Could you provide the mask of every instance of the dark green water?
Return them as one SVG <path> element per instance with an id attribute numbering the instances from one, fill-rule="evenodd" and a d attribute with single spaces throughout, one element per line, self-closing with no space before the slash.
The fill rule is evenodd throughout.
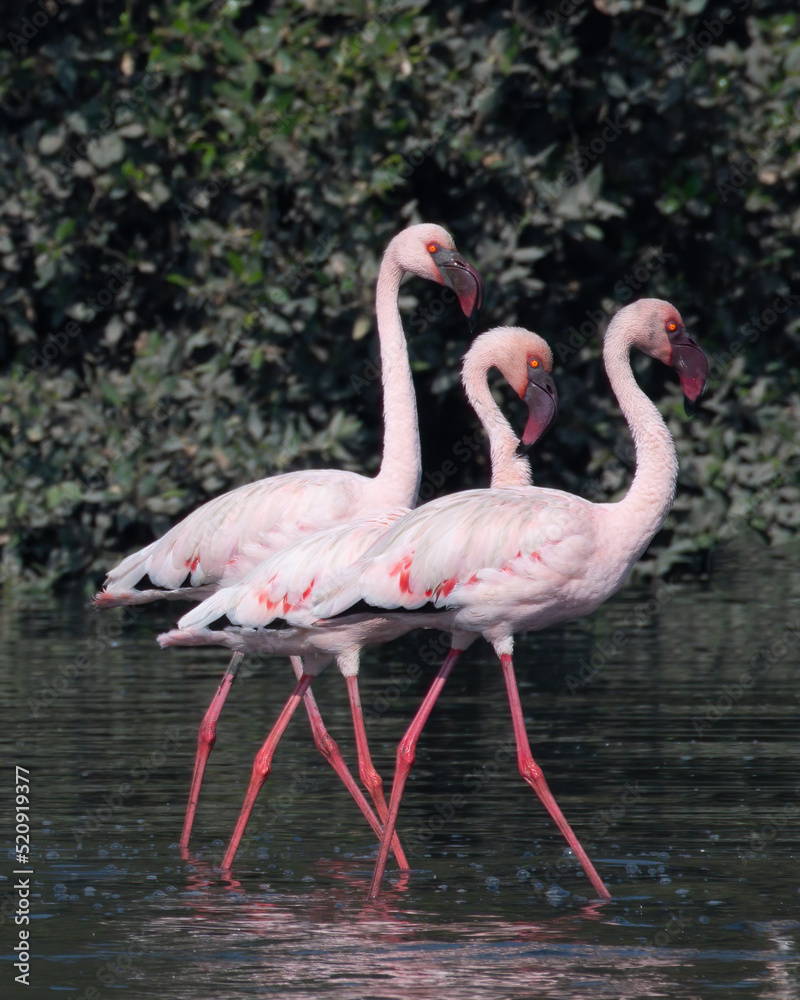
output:
<path id="1" fill-rule="evenodd" d="M 567 857 L 559 834 L 516 770 L 502 679 L 488 647 L 480 644 L 463 657 L 423 735 L 398 828 L 415 871 L 399 880 L 395 869 L 378 904 L 364 903 L 377 843 L 338 780 L 315 750 L 303 715 L 290 724 L 230 879 L 215 873 L 249 778 L 252 757 L 294 682 L 288 664 L 275 661 L 236 684 L 223 714 L 195 826 L 193 863 L 182 860 L 177 849 L 197 727 L 226 660 L 220 651 L 158 650 L 152 637 L 174 620 L 178 608 L 150 608 L 122 626 L 119 611 L 100 616 L 80 601 L 2 608 L 0 826 L 3 848 L 3 996 L 87 998 L 402 997 L 423 998 L 800 997 L 800 756 L 798 687 L 800 604 L 797 552 L 749 549 L 718 559 L 711 582 L 684 584 L 659 594 L 630 587 L 591 620 L 522 639 L 515 656 L 532 747 L 559 802 L 615 897 L 607 904 L 590 903 L 587 880 Z M 362 691 L 375 762 L 389 786 L 396 744 L 434 672 L 409 670 L 430 637 L 421 634 L 364 656 Z M 17 942 L 13 807 L 15 765 L 30 773 L 30 988 L 15 985 L 12 949 Z M 344 684 L 333 668 L 315 687 L 326 721 L 350 762 L 356 764 Z"/>

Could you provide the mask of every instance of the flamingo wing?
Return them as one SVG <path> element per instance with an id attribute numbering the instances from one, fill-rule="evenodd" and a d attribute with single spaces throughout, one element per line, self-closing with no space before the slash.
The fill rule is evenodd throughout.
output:
<path id="1" fill-rule="evenodd" d="M 252 557 L 246 557 L 247 546 L 257 546 L 261 560 L 308 534 L 349 521 L 364 513 L 362 496 L 367 480 L 357 474 L 336 470 L 319 470 L 284 474 L 246 485 L 208 502 L 189 515 L 161 538 L 125 559 L 108 574 L 103 592 L 96 598 L 99 604 L 112 604 L 124 595 L 138 593 L 134 588 L 146 575 L 156 588 L 176 589 L 191 598 L 191 588 L 215 586 L 236 577 L 238 561 L 244 560 L 243 572 L 252 566 Z M 144 593 L 159 596 L 159 589 Z"/>
<path id="2" fill-rule="evenodd" d="M 283 549 L 259 564 L 237 583 L 219 590 L 181 618 L 179 628 L 185 630 L 204 628 L 225 615 L 232 624 L 253 628 L 266 626 L 278 619 L 289 619 L 310 599 L 316 586 L 323 584 L 354 562 L 383 536 L 392 524 L 408 513 L 407 508 L 396 508 L 370 518 L 366 518 L 311 535 Z"/>
<path id="3" fill-rule="evenodd" d="M 481 585 L 484 599 L 491 587 L 508 588 L 514 577 L 524 580 L 527 599 L 536 604 L 538 590 L 544 598 L 551 593 L 554 580 L 563 586 L 582 578 L 596 542 L 591 505 L 581 498 L 548 489 L 515 489 L 470 491 L 431 502 L 404 517 L 354 565 L 317 590 L 309 606 L 316 618 L 329 618 L 345 612 L 361 599 L 374 608 L 415 610 L 429 604 L 437 608 L 454 608 L 471 599 L 470 591 Z"/>

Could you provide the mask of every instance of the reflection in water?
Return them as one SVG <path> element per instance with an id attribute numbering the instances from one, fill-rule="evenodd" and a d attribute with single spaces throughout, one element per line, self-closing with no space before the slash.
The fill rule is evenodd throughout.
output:
<path id="1" fill-rule="evenodd" d="M 269 891 L 240 893 L 232 884 L 227 902 L 212 874 L 196 873 L 191 881 L 197 887 L 184 915 L 164 914 L 142 931 L 141 951 L 192 956 L 192 983 L 206 995 L 245 996 L 261 991 L 301 999 L 322 996 L 362 998 L 404 996 L 434 1000 L 446 996 L 466 1000 L 482 997 L 550 997 L 557 998 L 698 996 L 697 989 L 708 983 L 707 970 L 715 969 L 717 985 L 727 984 L 739 994 L 748 984 L 767 988 L 774 998 L 797 998 L 797 922 L 747 926 L 737 948 L 702 947 L 690 940 L 670 949 L 635 943 L 619 929 L 632 927 L 603 903 L 577 904 L 530 921 L 486 913 L 480 919 L 441 907 L 434 917 L 424 910 L 392 908 L 384 902 L 365 904 L 355 900 L 352 874 L 341 865 L 327 876 L 344 882 L 345 892 L 318 891 L 299 895 Z M 363 894 L 369 885 L 365 872 L 358 888 Z M 641 921 L 634 934 L 652 929 Z"/>
<path id="2" fill-rule="evenodd" d="M 525 638 L 518 647 L 521 694 L 534 754 L 615 897 L 608 905 L 588 904 L 589 884 L 516 769 L 502 681 L 489 649 L 474 648 L 453 675 L 421 741 L 398 826 L 415 871 L 391 874 L 379 903 L 365 904 L 376 844 L 363 819 L 316 752 L 302 719 L 286 733 L 230 879 L 215 871 L 239 808 L 254 753 L 293 681 L 287 664 L 272 663 L 236 685 L 223 715 L 201 800 L 189 865 L 177 848 L 199 721 L 223 664 L 214 650 L 167 656 L 155 647 L 152 636 L 169 625 L 176 609 L 153 609 L 125 621 L 93 614 L 80 602 L 0 610 L 5 645 L 0 652 L 3 761 L 31 770 L 34 985 L 80 996 L 108 997 L 120 988 L 141 997 L 523 997 L 718 996 L 798 998 L 798 856 L 797 679 L 800 582 L 791 553 L 770 552 L 763 562 L 728 560 L 708 584 L 685 584 L 653 594 L 629 589 L 589 621 Z M 390 779 L 395 745 L 431 676 L 429 637 L 416 637 L 365 657 L 363 695 L 377 768 Z M 354 760 L 346 692 L 333 672 L 315 685 L 326 722 L 350 761 Z M 13 899 L 12 858 L 5 867 L 4 901 Z M 14 829 L 5 822 L 2 842 L 11 848 Z"/>

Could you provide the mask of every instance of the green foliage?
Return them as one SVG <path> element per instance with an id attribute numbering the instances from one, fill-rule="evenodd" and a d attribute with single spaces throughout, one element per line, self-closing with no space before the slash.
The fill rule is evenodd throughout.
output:
<path id="1" fill-rule="evenodd" d="M 664 572 L 745 528 L 783 541 L 798 524 L 797 174 L 800 167 L 800 48 L 794 5 L 736 0 L 727 8 L 692 2 L 670 4 L 666 16 L 650 5 L 558 0 L 548 6 L 281 0 L 269 3 L 169 1 L 159 5 L 109 4 L 90 16 L 83 5 L 63 5 L 42 25 L 21 7 L 0 48 L 0 260 L 0 531 L 5 577 L 49 584 L 103 571 L 117 555 L 149 540 L 211 495 L 274 472 L 318 464 L 374 470 L 380 445 L 380 403 L 370 338 L 374 283 L 383 247 L 408 221 L 440 221 L 488 279 L 483 326 L 520 322 L 546 335 L 556 350 L 563 419 L 536 456 L 537 481 L 606 500 L 626 488 L 631 452 L 598 363 L 605 315 L 632 298 L 651 294 L 673 300 L 713 360 L 711 394 L 693 423 L 683 418 L 671 378 L 643 367 L 644 386 L 661 402 L 679 446 L 682 476 L 675 512 L 652 550 L 651 568 Z M 474 424 L 458 387 L 457 363 L 467 344 L 463 319 L 429 287 L 409 284 L 402 298 L 419 393 L 426 470 L 436 471 Z M 485 463 L 460 467 L 445 489 L 485 482 Z"/>

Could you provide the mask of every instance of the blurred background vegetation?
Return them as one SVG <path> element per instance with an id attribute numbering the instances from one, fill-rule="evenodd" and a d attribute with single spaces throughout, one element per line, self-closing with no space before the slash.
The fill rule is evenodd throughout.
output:
<path id="1" fill-rule="evenodd" d="M 487 279 L 487 298 L 480 328 L 516 322 L 544 334 L 554 346 L 562 408 L 558 425 L 534 454 L 537 482 L 600 500 L 618 497 L 630 480 L 633 451 L 599 363 L 606 315 L 637 296 L 671 299 L 712 361 L 710 389 L 697 417 L 686 420 L 674 376 L 645 361 L 637 370 L 676 436 L 682 469 L 676 508 L 646 560 L 651 572 L 705 572 L 715 546 L 757 533 L 772 544 L 788 540 L 798 528 L 800 284 L 796 251 L 800 220 L 800 44 L 796 3 L 765 0 L 552 0 L 536 3 L 291 0 L 88 4 L 75 0 L 6 3 L 0 52 L 0 544 L 6 586 L 94 585 L 117 557 L 152 539 L 201 502 L 239 484 L 289 469 L 329 465 L 376 470 L 381 441 L 380 390 L 375 375 L 374 286 L 382 250 L 395 231 L 416 220 L 442 223 Z M 413 281 L 401 298 L 420 405 L 424 463 L 422 498 L 488 481 L 483 449 L 460 446 L 477 428 L 458 384 L 458 365 L 469 340 L 463 318 L 435 286 Z"/>

